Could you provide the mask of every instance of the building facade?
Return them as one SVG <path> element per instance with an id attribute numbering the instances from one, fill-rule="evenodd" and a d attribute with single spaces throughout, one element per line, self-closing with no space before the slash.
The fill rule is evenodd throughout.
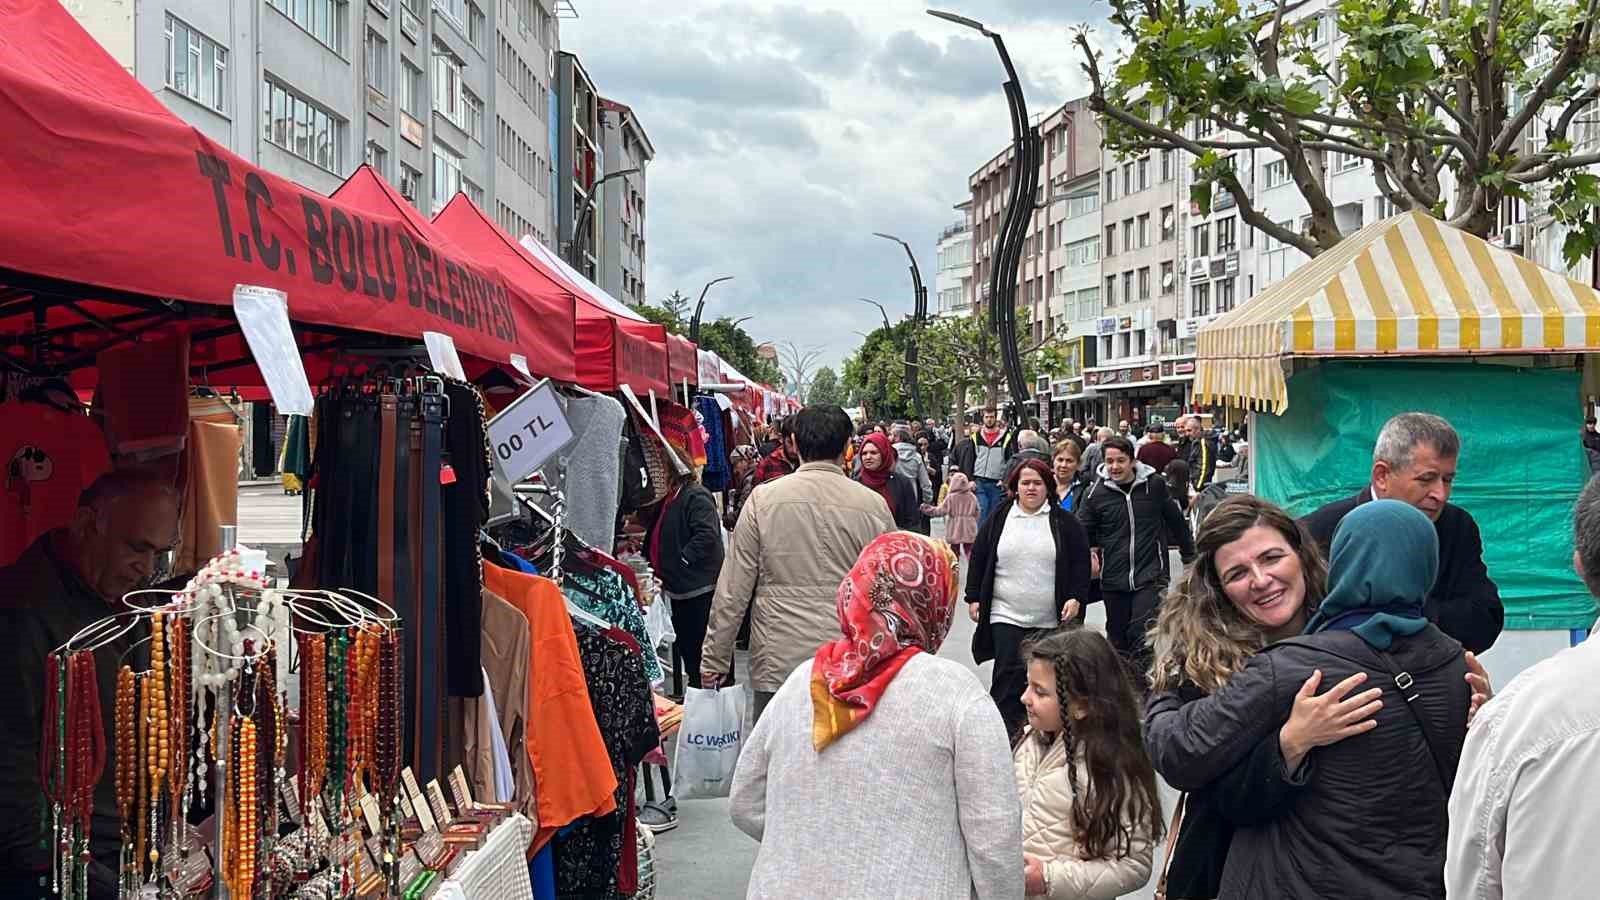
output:
<path id="1" fill-rule="evenodd" d="M 598 187 L 603 215 L 600 219 L 600 277 L 597 283 L 611 295 L 632 305 L 645 302 L 645 269 L 646 253 L 645 231 L 647 169 L 656 152 L 633 110 L 624 104 L 601 97 L 600 110 L 603 157 L 609 178 Z"/>
<path id="2" fill-rule="evenodd" d="M 556 140 L 557 251 L 577 270 L 595 281 L 598 267 L 599 234 L 601 213 L 597 208 L 596 186 L 605 172 L 604 153 L 600 128 L 600 94 L 575 54 L 560 51 L 556 55 L 556 79 L 557 111 L 555 128 Z"/>
<path id="3" fill-rule="evenodd" d="M 963 202 L 955 207 L 964 214 L 963 219 L 945 227 L 941 232 L 936 247 L 936 269 L 934 283 L 934 300 L 930 315 L 937 317 L 971 315 L 973 264 L 973 246 L 971 225 L 965 216 L 970 212 L 971 202 Z"/>
<path id="4" fill-rule="evenodd" d="M 362 162 L 370 164 L 428 216 L 461 190 L 514 234 L 534 233 L 547 241 L 553 228 L 548 117 L 548 87 L 559 40 L 557 22 L 547 0 L 149 0 L 136 4 L 110 0 L 65 0 L 64 4 L 99 42 L 177 115 L 245 159 L 320 194 L 332 193 Z"/>

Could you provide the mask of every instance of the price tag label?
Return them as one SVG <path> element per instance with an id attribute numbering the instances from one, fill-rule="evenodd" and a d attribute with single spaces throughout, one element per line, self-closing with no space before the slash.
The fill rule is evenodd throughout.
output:
<path id="1" fill-rule="evenodd" d="M 405 790 L 401 790 L 398 795 L 397 802 L 406 819 L 415 818 L 416 814 L 409 795 Z"/>
<path id="2" fill-rule="evenodd" d="M 281 291 L 265 287 L 239 284 L 235 286 L 233 294 L 234 313 L 279 413 L 287 415 L 311 415 L 314 401 L 287 312 L 287 295 Z"/>
<path id="3" fill-rule="evenodd" d="M 529 368 L 527 359 L 524 355 L 514 353 L 510 355 L 509 361 L 514 370 L 524 377 L 525 383 L 531 386 L 538 381 L 531 373 Z"/>
<path id="4" fill-rule="evenodd" d="M 301 802 L 298 789 L 298 776 L 296 775 L 280 783 L 280 799 L 291 822 L 297 825 L 303 825 Z"/>
<path id="5" fill-rule="evenodd" d="M 426 789 L 430 809 L 440 826 L 447 827 L 454 822 L 441 787 L 438 781 L 434 779 L 429 782 Z"/>
<path id="6" fill-rule="evenodd" d="M 475 805 L 464 770 L 461 765 L 457 765 L 449 777 L 450 786 L 458 809 L 463 815 L 475 808 Z"/>
<path id="7" fill-rule="evenodd" d="M 369 834 L 376 835 L 380 833 L 381 829 L 380 811 L 375 797 L 371 794 L 365 794 L 359 801 L 360 808 L 367 825 Z"/>
<path id="8" fill-rule="evenodd" d="M 425 346 L 428 352 L 432 368 L 437 372 L 462 381 L 466 379 L 463 367 L 452 337 L 438 332 L 424 331 L 423 335 Z"/>
<path id="9" fill-rule="evenodd" d="M 553 385 L 545 379 L 514 401 L 488 423 L 488 432 L 497 470 L 506 481 L 514 484 L 524 479 L 573 440 L 574 434 L 561 408 Z"/>

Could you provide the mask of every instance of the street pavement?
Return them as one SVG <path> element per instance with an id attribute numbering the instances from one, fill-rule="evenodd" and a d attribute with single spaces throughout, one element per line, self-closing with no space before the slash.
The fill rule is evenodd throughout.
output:
<path id="1" fill-rule="evenodd" d="M 656 900 L 733 900 L 746 895 L 749 879 L 760 845 L 737 829 L 730 820 L 728 800 L 686 800 L 678 803 L 680 826 L 675 830 L 658 836 L 655 849 L 657 876 Z M 938 655 L 965 664 L 987 687 L 993 664 L 974 665 L 969 646 L 975 627 L 962 603 L 957 606 L 953 627 Z M 1087 610 L 1087 625 L 1104 630 L 1104 605 L 1094 604 Z M 1163 784 L 1162 795 L 1168 822 L 1178 794 Z M 1138 892 L 1123 896 L 1145 900 L 1154 896 L 1154 871 L 1150 883 Z M 942 532 L 942 524 L 935 520 L 935 534 Z M 1152 868 L 1159 866 L 1159 847 Z M 740 672 L 748 670 L 740 658 Z"/>

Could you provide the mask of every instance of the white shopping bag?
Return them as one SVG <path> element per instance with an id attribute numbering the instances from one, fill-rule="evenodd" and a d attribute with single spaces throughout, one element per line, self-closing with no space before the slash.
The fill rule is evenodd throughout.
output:
<path id="1" fill-rule="evenodd" d="M 645 611 L 645 622 L 646 632 L 652 643 L 652 650 L 656 650 L 666 644 L 675 643 L 676 635 L 671 616 L 670 600 L 661 592 Z"/>
<path id="2" fill-rule="evenodd" d="M 683 719 L 678 733 L 673 776 L 674 794 L 678 800 L 721 798 L 729 796 L 734 773 L 739 757 L 744 726 L 746 695 L 743 686 L 732 686 L 719 690 L 686 688 Z"/>

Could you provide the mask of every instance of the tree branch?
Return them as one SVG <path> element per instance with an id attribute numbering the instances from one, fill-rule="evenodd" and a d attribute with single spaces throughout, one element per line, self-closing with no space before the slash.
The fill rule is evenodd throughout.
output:
<path id="1" fill-rule="evenodd" d="M 1499 156 L 1506 155 L 1545 103 L 1567 79 L 1582 59 L 1595 18 L 1600 12 L 1600 0 L 1588 0 L 1587 14 L 1568 34 L 1560 54 L 1532 92 L 1522 110 L 1505 124 L 1491 148 L 1492 153 Z"/>
<path id="2" fill-rule="evenodd" d="M 1421 89 L 1433 102 L 1436 109 L 1442 109 L 1450 118 L 1456 122 L 1464 139 L 1469 143 L 1477 144 L 1477 131 L 1465 116 L 1460 113 L 1447 99 L 1434 88 L 1425 84 Z"/>
<path id="3" fill-rule="evenodd" d="M 1529 171 L 1511 175 L 1510 180 L 1519 184 L 1528 184 L 1545 180 L 1563 171 L 1600 164 L 1600 151 L 1586 154 L 1575 155 L 1553 160 Z"/>

